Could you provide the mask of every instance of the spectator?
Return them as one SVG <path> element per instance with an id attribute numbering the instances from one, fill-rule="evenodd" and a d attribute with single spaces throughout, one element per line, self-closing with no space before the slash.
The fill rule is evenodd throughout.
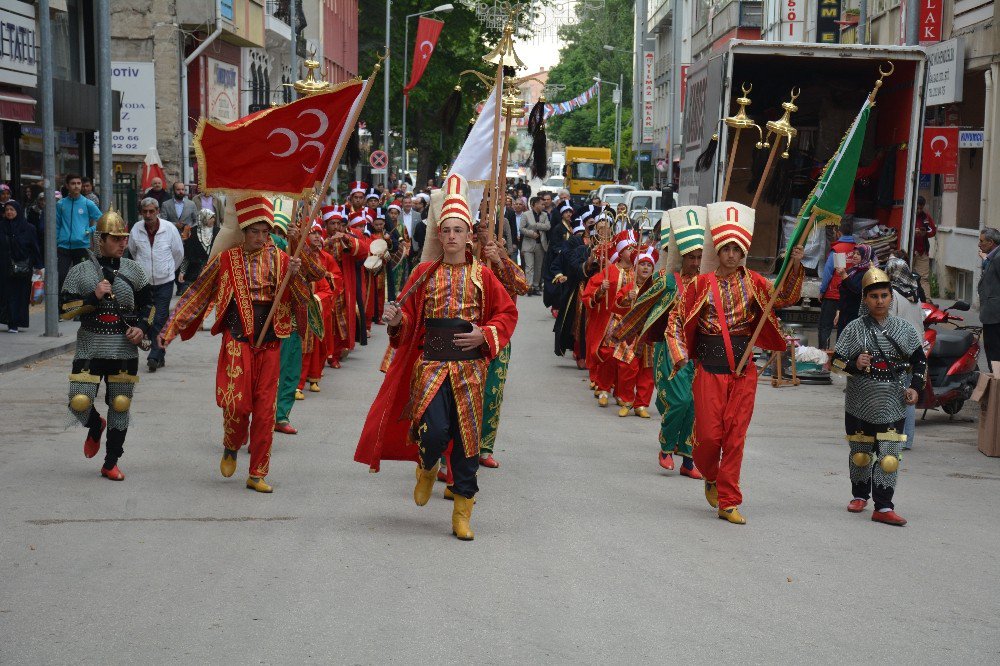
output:
<path id="1" fill-rule="evenodd" d="M 543 264 L 548 242 L 547 235 L 550 225 L 548 216 L 543 209 L 544 203 L 542 197 L 533 197 L 530 202 L 530 208 L 522 213 L 520 228 L 522 243 L 521 249 L 525 266 L 525 273 L 529 288 L 528 295 L 539 295 L 543 276 Z"/>
<path id="2" fill-rule="evenodd" d="M 507 255 L 517 264 L 517 252 L 519 245 L 519 239 L 517 235 L 517 214 L 514 207 L 514 201 L 512 196 L 508 195 L 505 198 L 504 216 L 508 230 L 504 235 L 509 241 L 507 248 Z"/>
<path id="3" fill-rule="evenodd" d="M 197 212 L 197 207 L 194 202 L 186 197 L 186 186 L 180 181 L 173 183 L 172 189 L 173 197 L 170 201 L 160 204 L 159 218 L 174 224 L 179 232 L 183 232 L 185 227 L 190 227 L 195 223 Z"/>
<path id="4" fill-rule="evenodd" d="M 564 203 L 570 203 L 570 194 L 569 189 L 563 188 L 558 191 L 558 200 L 555 205 L 557 209 Z"/>
<path id="5" fill-rule="evenodd" d="M 925 203 L 924 196 L 918 196 L 915 229 L 915 236 L 913 250 L 913 270 L 920 275 L 920 283 L 925 295 L 930 295 L 929 274 L 930 276 L 929 239 L 936 235 L 936 225 L 932 217 L 924 211 Z"/>
<path id="6" fill-rule="evenodd" d="M 81 179 L 82 183 L 81 190 L 81 194 L 95 203 L 100 208 L 100 199 L 94 192 L 93 178 L 84 175 Z"/>
<path id="7" fill-rule="evenodd" d="M 838 339 L 848 323 L 858 318 L 863 293 L 862 280 L 865 272 L 873 265 L 877 266 L 877 260 L 874 256 L 871 246 L 864 244 L 856 244 L 854 251 L 849 257 L 848 262 L 851 267 L 849 269 L 841 268 L 836 271 L 841 278 L 837 328 Z"/>
<path id="8" fill-rule="evenodd" d="M 983 326 L 983 339 L 987 362 L 990 367 L 993 361 L 1000 361 L 1000 230 L 985 226 L 980 235 L 979 248 L 982 261 L 982 273 L 978 288 L 980 303 L 980 320 Z"/>
<path id="9" fill-rule="evenodd" d="M 596 195 L 591 197 L 590 202 L 594 209 L 599 211 L 603 209 L 602 203 L 600 197 Z"/>
<path id="10" fill-rule="evenodd" d="M 426 225 L 425 221 L 427 216 L 430 197 L 425 193 L 418 193 L 412 200 L 413 210 L 416 214 L 413 224 L 413 230 L 411 234 L 411 245 L 409 257 L 411 272 L 420 263 L 421 255 L 426 234 Z"/>
<path id="11" fill-rule="evenodd" d="M 87 260 L 96 221 L 101 215 L 100 209 L 90 200 L 82 196 L 82 180 L 79 175 L 71 174 L 66 179 L 67 196 L 58 201 L 56 205 L 58 272 L 58 281 L 60 288 L 71 266 Z"/>
<path id="12" fill-rule="evenodd" d="M 41 192 L 27 210 L 27 221 L 34 227 L 40 254 L 44 267 L 45 253 L 45 235 L 44 231 L 45 225 L 44 215 L 45 201 L 45 193 Z"/>
<path id="13" fill-rule="evenodd" d="M 840 238 L 832 245 L 821 274 L 821 283 L 819 292 L 821 296 L 821 308 L 818 326 L 818 344 L 821 349 L 828 349 L 831 334 L 834 328 L 834 324 L 839 307 L 840 297 L 840 285 L 843 278 L 834 268 L 835 254 L 845 254 L 849 259 L 847 268 L 851 268 L 850 259 L 853 255 L 856 244 L 853 234 L 853 216 L 844 216 L 840 225 Z"/>
<path id="14" fill-rule="evenodd" d="M 436 182 L 434 177 L 432 177 L 427 180 L 426 187 L 427 190 L 432 190 L 437 188 Z"/>
<path id="15" fill-rule="evenodd" d="M 523 178 L 519 178 L 517 182 L 514 187 L 519 197 L 527 200 L 532 194 L 530 186 L 525 182 Z"/>
<path id="16" fill-rule="evenodd" d="M 553 196 L 551 192 L 545 191 L 539 192 L 539 196 L 542 200 L 543 204 L 543 209 L 547 215 L 551 218 L 553 209 Z"/>
<path id="17" fill-rule="evenodd" d="M 913 278 L 910 268 L 903 259 L 893 257 L 886 262 L 886 272 L 890 278 L 892 293 L 892 300 L 890 305 L 889 314 L 900 318 L 911 324 L 915 329 L 919 339 L 923 340 L 924 335 L 923 314 L 918 296 L 917 284 Z M 904 423 L 904 429 L 907 439 L 903 444 L 902 449 L 910 449 L 913 445 L 915 434 L 916 405 L 907 405 Z"/>
<path id="18" fill-rule="evenodd" d="M 158 205 L 162 206 L 167 201 L 171 198 L 170 192 L 164 189 L 162 180 L 158 177 L 154 177 L 151 182 L 151 188 L 144 193 L 143 198 L 153 198 L 157 200 Z"/>
<path id="19" fill-rule="evenodd" d="M 225 208 L 225 203 L 220 196 L 213 195 L 200 194 L 192 198 L 198 210 L 198 215 L 196 215 L 196 223 L 200 218 L 200 210 L 210 210 L 214 216 L 214 224 L 215 228 L 220 228 L 224 222 Z"/>
<path id="20" fill-rule="evenodd" d="M 11 200 L 12 194 L 10 187 L 6 184 L 0 184 L 0 206 L 5 205 L 7 201 Z"/>
<path id="21" fill-rule="evenodd" d="M 210 209 L 204 208 L 198 211 L 198 218 L 188 234 L 183 240 L 184 258 L 180 265 L 178 280 L 179 285 L 178 294 L 183 293 L 200 274 L 208 260 L 213 245 L 220 228 L 215 213 Z"/>
<path id="22" fill-rule="evenodd" d="M 129 235 L 128 249 L 131 256 L 143 268 L 150 280 L 153 305 L 155 309 L 153 321 L 148 333 L 152 346 L 147 359 L 148 370 L 152 373 L 165 365 L 165 350 L 159 346 L 157 338 L 167 319 L 169 313 L 175 273 L 185 254 L 180 234 L 174 225 L 159 217 L 160 207 L 154 198 L 148 196 L 139 203 L 144 224 L 134 224 Z"/>
<path id="23" fill-rule="evenodd" d="M 31 295 L 33 269 L 41 268 L 42 264 L 34 228 L 25 220 L 20 203 L 8 198 L 3 207 L 2 219 L 0 219 L 0 323 L 7 325 L 9 333 L 18 333 L 20 328 L 27 328 L 29 324 L 29 306 Z"/>
<path id="24" fill-rule="evenodd" d="M 406 229 L 408 236 L 412 237 L 414 226 L 417 220 L 420 216 L 419 211 L 414 209 L 414 201 L 411 194 L 407 193 L 402 196 L 401 205 L 400 220 Z"/>

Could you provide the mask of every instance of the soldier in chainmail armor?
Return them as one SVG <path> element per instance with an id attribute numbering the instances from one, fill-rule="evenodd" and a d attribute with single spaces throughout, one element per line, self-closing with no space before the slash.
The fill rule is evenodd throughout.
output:
<path id="1" fill-rule="evenodd" d="M 112 480 L 124 480 L 124 475 L 118 467 L 129 422 L 129 411 L 137 378 L 138 358 L 137 347 L 143 344 L 149 325 L 152 300 L 148 277 L 138 263 L 122 256 L 127 246 L 128 229 L 118 213 L 111 209 L 99 219 L 96 227 L 97 251 L 90 254 L 90 259 L 71 268 L 63 284 L 60 297 L 63 319 L 80 318 L 76 349 L 69 381 L 69 409 L 72 416 L 89 430 L 84 446 L 85 457 L 92 458 L 99 452 L 102 435 L 107 428 L 106 453 L 101 475 Z M 105 401 L 108 407 L 106 419 L 101 417 L 94 404 L 102 379 L 106 384 Z"/>
<path id="2" fill-rule="evenodd" d="M 850 448 L 849 469 L 853 492 L 847 511 L 858 513 L 863 511 L 870 496 L 875 500 L 872 521 L 901 526 L 907 522 L 894 511 L 893 496 L 897 480 L 902 448 L 907 439 L 903 429 L 906 405 L 915 404 L 925 384 L 926 357 L 916 330 L 905 320 L 888 314 L 893 296 L 889 276 L 873 266 L 865 274 L 862 281 L 863 304 L 861 316 L 847 325 L 838 339 L 832 364 L 834 371 L 848 374 L 845 404 L 845 425 Z"/>

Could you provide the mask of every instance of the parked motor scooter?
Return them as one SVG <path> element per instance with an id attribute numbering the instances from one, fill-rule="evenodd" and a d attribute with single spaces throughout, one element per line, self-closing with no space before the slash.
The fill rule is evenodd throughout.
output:
<path id="1" fill-rule="evenodd" d="M 940 408 L 950 416 L 958 413 L 969 398 L 978 380 L 978 359 L 982 328 L 954 323 L 964 321 L 963 317 L 950 314 L 950 310 L 967 311 L 971 308 L 967 302 L 960 301 L 943 310 L 930 303 L 920 303 L 924 316 L 924 333 L 923 348 L 927 358 L 927 383 L 915 407 L 926 410 Z M 936 328 L 939 324 L 951 324 L 950 328 Z"/>

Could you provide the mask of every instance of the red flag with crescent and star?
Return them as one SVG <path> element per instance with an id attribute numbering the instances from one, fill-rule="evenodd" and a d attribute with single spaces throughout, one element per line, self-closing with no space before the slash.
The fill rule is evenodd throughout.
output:
<path id="1" fill-rule="evenodd" d="M 444 25 L 443 21 L 421 17 L 418 22 L 413 58 L 412 68 L 409 83 L 404 87 L 403 92 L 405 96 L 418 84 L 436 47 L 437 41 Z"/>
<path id="2" fill-rule="evenodd" d="M 924 131 L 921 164 L 920 172 L 926 174 L 937 174 L 948 175 L 957 173 L 958 163 L 959 127 L 925 127 Z"/>
<path id="3" fill-rule="evenodd" d="M 330 162 L 341 144 L 345 144 L 354 128 L 349 119 L 355 116 L 356 106 L 363 103 L 364 81 L 354 80 L 337 86 L 331 91 L 307 96 L 289 104 L 256 112 L 229 124 L 223 124 L 203 118 L 199 123 L 195 138 L 195 147 L 199 165 L 199 182 L 202 192 L 250 190 L 292 197 L 302 197 L 312 192 L 314 185 L 325 177 Z"/>

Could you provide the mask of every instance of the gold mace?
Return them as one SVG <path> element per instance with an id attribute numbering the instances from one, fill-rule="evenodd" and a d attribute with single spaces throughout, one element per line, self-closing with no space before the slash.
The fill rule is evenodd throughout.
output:
<path id="1" fill-rule="evenodd" d="M 752 90 L 752 84 L 741 83 L 742 96 L 735 100 L 739 107 L 736 115 L 724 118 L 724 123 L 730 128 L 735 130 L 726 170 L 722 192 L 722 200 L 727 200 L 731 177 L 737 153 L 741 132 L 746 129 L 756 128 L 760 139 L 756 145 L 758 149 L 765 147 L 762 129 L 747 115 L 747 108 L 751 103 L 749 95 Z"/>
<path id="2" fill-rule="evenodd" d="M 750 207 L 756 209 L 771 172 L 782 138 L 786 139 L 786 148 L 781 155 L 782 159 L 787 159 L 789 155 L 788 151 L 792 140 L 797 134 L 797 130 L 790 124 L 790 115 L 799 109 L 794 103 L 801 93 L 800 89 L 797 87 L 792 89 L 789 101 L 781 104 L 784 111 L 783 117 L 776 121 L 770 121 L 766 123 L 767 132 L 761 146 L 766 149 L 770 145 L 771 150 L 763 173 Z M 775 138 L 773 145 L 768 144 L 772 134 Z"/>

